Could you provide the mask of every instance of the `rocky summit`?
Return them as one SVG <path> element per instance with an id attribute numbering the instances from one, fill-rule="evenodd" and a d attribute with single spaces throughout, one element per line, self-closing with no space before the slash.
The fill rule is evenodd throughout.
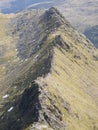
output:
<path id="1" fill-rule="evenodd" d="M 0 130 L 98 130 L 98 51 L 88 39 L 82 34 L 73 28 L 69 22 L 64 18 L 56 8 L 53 7 L 48 10 L 26 10 L 16 14 L 0 14 Z"/>

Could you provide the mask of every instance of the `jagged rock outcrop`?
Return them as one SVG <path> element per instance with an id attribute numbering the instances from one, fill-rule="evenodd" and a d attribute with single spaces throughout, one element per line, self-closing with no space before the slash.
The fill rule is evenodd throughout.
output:
<path id="1" fill-rule="evenodd" d="M 86 37 L 73 28 L 70 24 L 56 9 L 52 7 L 48 10 L 46 12 L 33 10 L 27 11 L 17 14 L 12 18 L 8 19 L 5 23 L 1 22 L 2 23 L 2 27 L 6 27 L 6 29 L 2 31 L 4 38 L 0 40 L 0 43 L 5 42 L 5 49 L 9 46 L 12 47 L 6 50 L 3 55 L 0 55 L 1 59 L 0 81 L 1 84 L 0 89 L 2 90 L 0 93 L 0 130 L 41 130 L 45 129 L 50 130 L 52 129 L 57 130 L 80 130 L 93 130 L 93 129 L 97 130 L 98 128 L 97 119 L 98 121 L 98 91 L 97 80 L 98 72 L 97 74 L 98 66 L 98 51 Z M 10 40 L 9 41 L 5 41 L 5 37 L 6 38 Z M 6 56 L 8 53 L 9 57 Z"/>

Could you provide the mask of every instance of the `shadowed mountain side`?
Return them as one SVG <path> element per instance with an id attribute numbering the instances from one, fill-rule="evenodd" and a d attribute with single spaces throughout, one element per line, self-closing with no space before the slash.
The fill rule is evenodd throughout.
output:
<path id="1" fill-rule="evenodd" d="M 89 28 L 86 30 L 85 30 L 84 34 L 88 37 L 91 42 L 95 44 L 94 45 L 98 48 L 98 25 L 97 25 L 95 26 L 94 26 L 90 28 Z"/>
<path id="2" fill-rule="evenodd" d="M 11 130 L 22 129 L 28 126 L 32 123 L 34 122 L 38 122 L 39 116 L 39 111 L 41 108 L 41 106 L 39 102 L 39 96 L 40 92 L 39 89 L 38 84 L 37 84 L 33 82 L 30 84 L 30 88 L 25 89 L 25 90 L 22 96 L 18 97 L 18 99 L 17 98 L 16 96 L 16 100 L 17 99 L 15 102 L 8 102 L 5 104 L 3 109 L 6 111 L 5 107 L 6 108 L 11 108 L 13 106 L 14 109 L 10 112 L 11 111 L 6 112 L 2 117 L 2 120 L 0 120 L 0 129 L 3 130 L 9 130 L 9 129 Z M 15 109 L 14 107 L 15 105 Z"/>

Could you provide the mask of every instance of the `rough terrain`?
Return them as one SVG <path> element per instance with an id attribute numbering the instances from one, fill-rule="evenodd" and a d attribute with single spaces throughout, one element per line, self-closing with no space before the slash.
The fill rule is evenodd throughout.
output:
<path id="1" fill-rule="evenodd" d="M 45 12 L 42 10 L 34 10 L 24 11 L 15 15 L 0 15 L 0 25 L 2 29 L 0 32 L 0 130 L 54 130 L 98 130 L 98 51 L 88 39 L 84 35 L 80 33 L 72 27 L 70 23 L 61 15 L 57 9 L 51 8 Z"/>

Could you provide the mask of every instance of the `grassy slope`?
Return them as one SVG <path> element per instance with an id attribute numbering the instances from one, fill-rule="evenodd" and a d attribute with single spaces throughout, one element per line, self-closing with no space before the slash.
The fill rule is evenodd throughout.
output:
<path id="1" fill-rule="evenodd" d="M 10 21 L 14 16 L 15 15 L 6 15 L 0 14 L 0 53 L 1 51 L 0 60 L 0 109 L 1 111 L 2 106 L 1 103 L 5 101 L 2 101 L 2 97 L 7 93 L 8 89 L 9 86 L 6 86 L 5 83 L 6 83 L 5 79 L 10 66 L 12 66 L 17 63 L 16 53 L 15 48 L 15 43 L 13 38 L 9 35 L 8 34 L 9 30 L 8 29 L 8 24 Z M 0 116 L 2 112 L 0 111 Z"/>
<path id="2" fill-rule="evenodd" d="M 13 38 L 6 33 L 8 33 L 8 29 L 7 26 L 12 17 L 15 17 L 12 15 L 8 15 L 10 16 L 6 15 L 0 14 L 0 49 L 1 53 L 0 58 L 0 82 L 4 79 L 6 70 L 7 70 L 8 65 L 13 63 L 15 62 L 14 59 L 16 55 L 15 50 L 15 45 L 13 41 Z M 2 83 L 0 86 L 1 87 L 0 90 L 2 87 Z"/>
<path id="3" fill-rule="evenodd" d="M 63 113 L 63 120 L 67 122 L 69 127 L 69 130 L 89 130 L 98 129 L 98 105 L 98 80 L 97 81 L 98 73 L 98 61 L 95 61 L 91 59 L 91 55 L 87 52 L 87 50 L 81 47 L 81 44 L 80 44 L 76 47 L 78 47 L 78 51 L 80 51 L 81 55 L 81 59 L 77 59 L 73 58 L 73 55 L 74 53 L 67 52 L 63 49 L 59 50 L 61 49 L 59 47 L 55 47 L 54 50 L 54 55 L 52 63 L 51 73 L 45 78 L 44 79 L 42 78 L 38 80 L 38 83 L 43 85 L 47 84 L 48 85 L 48 89 L 52 94 L 54 98 L 57 97 L 57 101 L 58 107 Z M 66 101 L 70 104 L 71 108 L 71 114 L 67 114 L 69 113 L 64 109 L 60 100 L 59 96 L 60 96 Z M 63 39 L 68 43 L 72 43 L 74 49 L 76 43 L 70 38 L 65 34 L 65 36 L 62 34 Z M 88 63 L 85 62 L 85 60 L 84 56 L 82 56 L 83 53 L 86 54 L 87 61 Z M 60 32 L 56 33 L 59 34 L 59 33 Z"/>

